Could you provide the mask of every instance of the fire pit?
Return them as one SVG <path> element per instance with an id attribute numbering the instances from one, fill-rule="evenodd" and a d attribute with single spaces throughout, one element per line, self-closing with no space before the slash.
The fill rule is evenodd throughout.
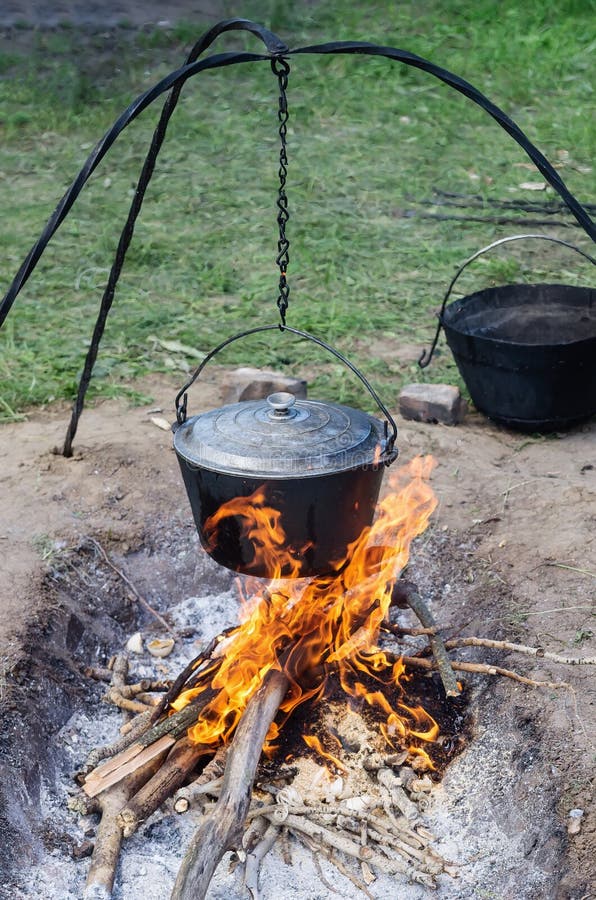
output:
<path id="1" fill-rule="evenodd" d="M 117 578 L 90 543 L 52 572 L 48 580 L 48 604 L 58 585 L 63 609 L 43 638 L 31 633 L 35 653 L 25 679 L 20 731 L 9 738 L 4 763 L 15 757 L 19 766 L 3 786 L 9 818 L 28 823 L 29 837 L 12 837 L 14 824 L 5 835 L 7 851 L 4 884 L 16 896 L 66 900 L 83 897 L 89 850 L 97 840 L 97 820 L 93 814 L 78 820 L 65 809 L 64 794 L 72 790 L 71 773 L 96 743 L 114 738 L 117 718 L 107 705 L 97 703 L 101 692 L 88 680 L 84 698 L 68 691 L 68 667 L 105 666 L 112 633 L 115 647 L 136 625 L 129 617 L 124 628 L 113 619 L 122 601 Z M 542 736 L 525 713 L 512 711 L 510 690 L 475 688 L 472 703 L 478 720 L 473 741 L 467 747 L 462 724 L 442 707 L 437 680 L 411 677 L 406 684 L 407 703 L 424 706 L 441 725 L 439 752 L 452 760 L 442 787 L 408 793 L 422 814 L 423 827 L 434 834 L 439 853 L 458 865 L 452 875 L 440 875 L 437 896 L 445 900 L 474 897 L 478 884 L 490 883 L 495 891 L 515 890 L 520 900 L 548 894 L 558 884 L 566 840 L 557 825 L 555 783 L 546 760 L 536 754 Z M 256 777 L 255 811 L 289 780 L 296 792 L 313 795 L 325 809 L 330 829 L 335 806 L 343 806 L 347 820 L 351 810 L 336 793 L 350 786 L 356 797 L 378 796 L 388 772 L 400 774 L 394 751 L 378 742 L 378 719 L 365 699 L 353 698 L 346 709 L 340 683 L 332 681 L 326 702 L 297 706 L 274 742 L 279 745 L 272 761 L 264 761 Z M 126 562 L 128 575 L 146 586 L 157 579 L 161 590 L 199 579 L 203 593 L 171 606 L 168 617 L 176 631 L 192 628 L 201 612 L 200 642 L 209 642 L 234 615 L 238 599 L 230 576 L 202 553 L 198 572 L 196 546 L 165 521 Z M 115 900 L 162 900 L 169 895 L 184 851 L 203 808 L 209 809 L 210 794 L 191 794 L 186 813 L 175 813 L 169 803 L 125 842 L 113 894 Z M 260 890 L 263 900 L 273 900 L 291 885 L 301 900 L 314 896 L 332 900 L 331 883 L 351 896 L 366 896 L 347 876 L 356 877 L 373 897 L 387 897 L 396 891 L 407 900 L 422 900 L 429 888 L 406 883 L 405 876 L 378 873 L 377 881 L 367 886 L 359 863 L 345 862 L 347 874 L 341 874 L 320 852 L 317 864 L 308 846 L 293 837 L 288 850 L 280 840 L 261 861 Z M 419 547 L 408 569 L 426 593 L 431 585 L 451 581 L 455 588 L 443 604 L 443 616 L 460 609 L 471 587 L 453 580 L 454 573 L 469 570 L 471 546 L 452 541 L 445 533 L 436 533 Z M 228 855 L 214 877 L 209 897 L 242 897 L 237 857 Z M 48 667 L 55 667 L 57 678 L 53 704 L 36 709 L 40 689 L 47 693 Z M 155 678 L 156 671 L 144 656 L 132 661 L 137 678 Z M 184 664 L 178 655 L 160 662 L 173 678 Z M 181 642 L 187 659 L 192 656 L 191 635 Z M 161 537 L 167 523 L 171 542 L 165 553 Z M 301 735 L 312 736 L 316 739 L 309 750 Z M 45 772 L 44 781 L 35 780 L 35 769 Z M 182 810 L 186 788 L 175 802 Z M 94 660 L 92 648 L 100 646 L 100 656 Z M 73 565 L 84 578 L 73 577 Z M 493 588 L 485 596 L 492 603 Z"/>

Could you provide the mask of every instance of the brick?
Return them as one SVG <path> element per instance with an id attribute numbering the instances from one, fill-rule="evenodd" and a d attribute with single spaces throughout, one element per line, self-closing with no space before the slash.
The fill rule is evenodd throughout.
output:
<path id="1" fill-rule="evenodd" d="M 227 404 L 249 400 L 256 400 L 266 398 L 269 394 L 280 391 L 288 391 L 299 399 L 305 399 L 307 395 L 307 384 L 306 380 L 299 379 L 276 372 L 250 367 L 241 367 L 231 372 L 224 381 L 223 394 L 223 402 Z"/>
<path id="2" fill-rule="evenodd" d="M 462 397 L 458 387 L 444 384 L 430 384 L 414 383 L 405 386 L 399 394 L 399 410 L 402 417 L 406 419 L 423 422 L 455 425 L 462 422 L 467 412 L 467 403 Z"/>

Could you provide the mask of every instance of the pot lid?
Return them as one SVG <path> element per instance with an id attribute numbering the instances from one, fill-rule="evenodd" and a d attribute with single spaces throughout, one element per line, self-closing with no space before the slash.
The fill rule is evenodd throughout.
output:
<path id="1" fill-rule="evenodd" d="M 382 454 L 387 443 L 384 424 L 369 414 L 346 406 L 311 400 L 298 400 L 290 392 L 276 392 L 264 400 L 242 402 L 218 408 L 190 418 L 176 429 L 174 437 L 174 448 L 180 456 L 193 465 L 220 473 L 269 478 L 308 477 L 389 462 L 397 454 Z"/>

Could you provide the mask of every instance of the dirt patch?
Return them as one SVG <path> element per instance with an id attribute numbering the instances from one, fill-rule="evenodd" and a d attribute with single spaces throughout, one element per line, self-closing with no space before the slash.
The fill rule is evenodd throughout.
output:
<path id="1" fill-rule="evenodd" d="M 39 786 L 52 785 L 53 770 L 62 766 L 51 749 L 56 734 L 73 710 L 91 701 L 73 668 L 73 655 L 105 655 L 132 629 L 135 610 L 119 585 L 103 578 L 109 602 L 93 584 L 85 602 L 60 592 L 48 595 L 47 578 L 66 549 L 97 536 L 120 561 L 151 602 L 163 608 L 199 594 L 219 593 L 228 573 L 206 575 L 169 435 L 150 421 L 158 409 L 170 410 L 176 386 L 155 379 L 139 387 L 156 398 L 149 408 L 129 408 L 119 402 L 106 402 L 84 412 L 74 459 L 66 460 L 51 451 L 61 440 L 69 415 L 64 407 L 32 413 L 27 422 L 4 426 L 0 432 L 0 546 L 4 548 L 0 584 L 0 648 L 9 689 L 4 688 L 5 730 L 13 749 L 3 746 L 3 764 L 14 760 L 14 748 L 46 735 L 17 789 L 38 808 Z M 455 428 L 400 422 L 399 444 L 404 461 L 419 452 L 432 452 L 438 463 L 432 483 L 440 501 L 431 530 L 418 541 L 412 568 L 437 617 L 453 631 L 509 639 L 570 655 L 593 655 L 596 480 L 594 422 L 564 435 L 535 440 L 497 428 L 479 416 L 471 416 L 465 425 Z M 594 825 L 591 796 L 594 743 L 593 679 L 587 666 L 562 669 L 542 661 L 500 656 L 498 661 L 540 679 L 570 680 L 576 692 L 533 690 L 516 684 L 491 682 L 479 688 L 477 737 L 450 778 L 476 832 L 490 835 L 492 863 L 482 873 L 488 884 L 505 857 L 515 859 L 500 887 L 502 897 L 582 897 L 594 867 Z M 201 407 L 220 403 L 221 371 L 215 369 L 201 396 Z M 585 809 L 581 833 L 567 842 L 565 827 L 570 809 Z M 54 720 L 40 721 L 35 684 L 43 685 Z M 491 781 L 475 784 L 475 773 L 486 754 L 491 761 Z M 469 859 L 475 853 L 452 832 L 452 846 Z M 23 823 L 26 852 L 35 852 L 31 824 Z M 440 808 L 447 821 L 460 822 L 448 798 Z M 523 895 L 519 885 L 531 867 L 536 877 Z M 197 608 L 197 617 L 209 618 L 209 604 Z M 460 896 L 480 896 L 470 883 Z M 480 651 L 475 659 L 497 659 Z"/>

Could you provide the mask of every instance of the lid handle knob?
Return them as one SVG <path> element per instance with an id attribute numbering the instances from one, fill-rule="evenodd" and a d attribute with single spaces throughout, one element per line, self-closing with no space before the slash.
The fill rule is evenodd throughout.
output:
<path id="1" fill-rule="evenodd" d="M 271 408 L 270 415 L 273 418 L 289 418 L 294 414 L 291 408 L 296 403 L 296 397 L 290 392 L 281 391 L 268 395 L 267 402 Z"/>

